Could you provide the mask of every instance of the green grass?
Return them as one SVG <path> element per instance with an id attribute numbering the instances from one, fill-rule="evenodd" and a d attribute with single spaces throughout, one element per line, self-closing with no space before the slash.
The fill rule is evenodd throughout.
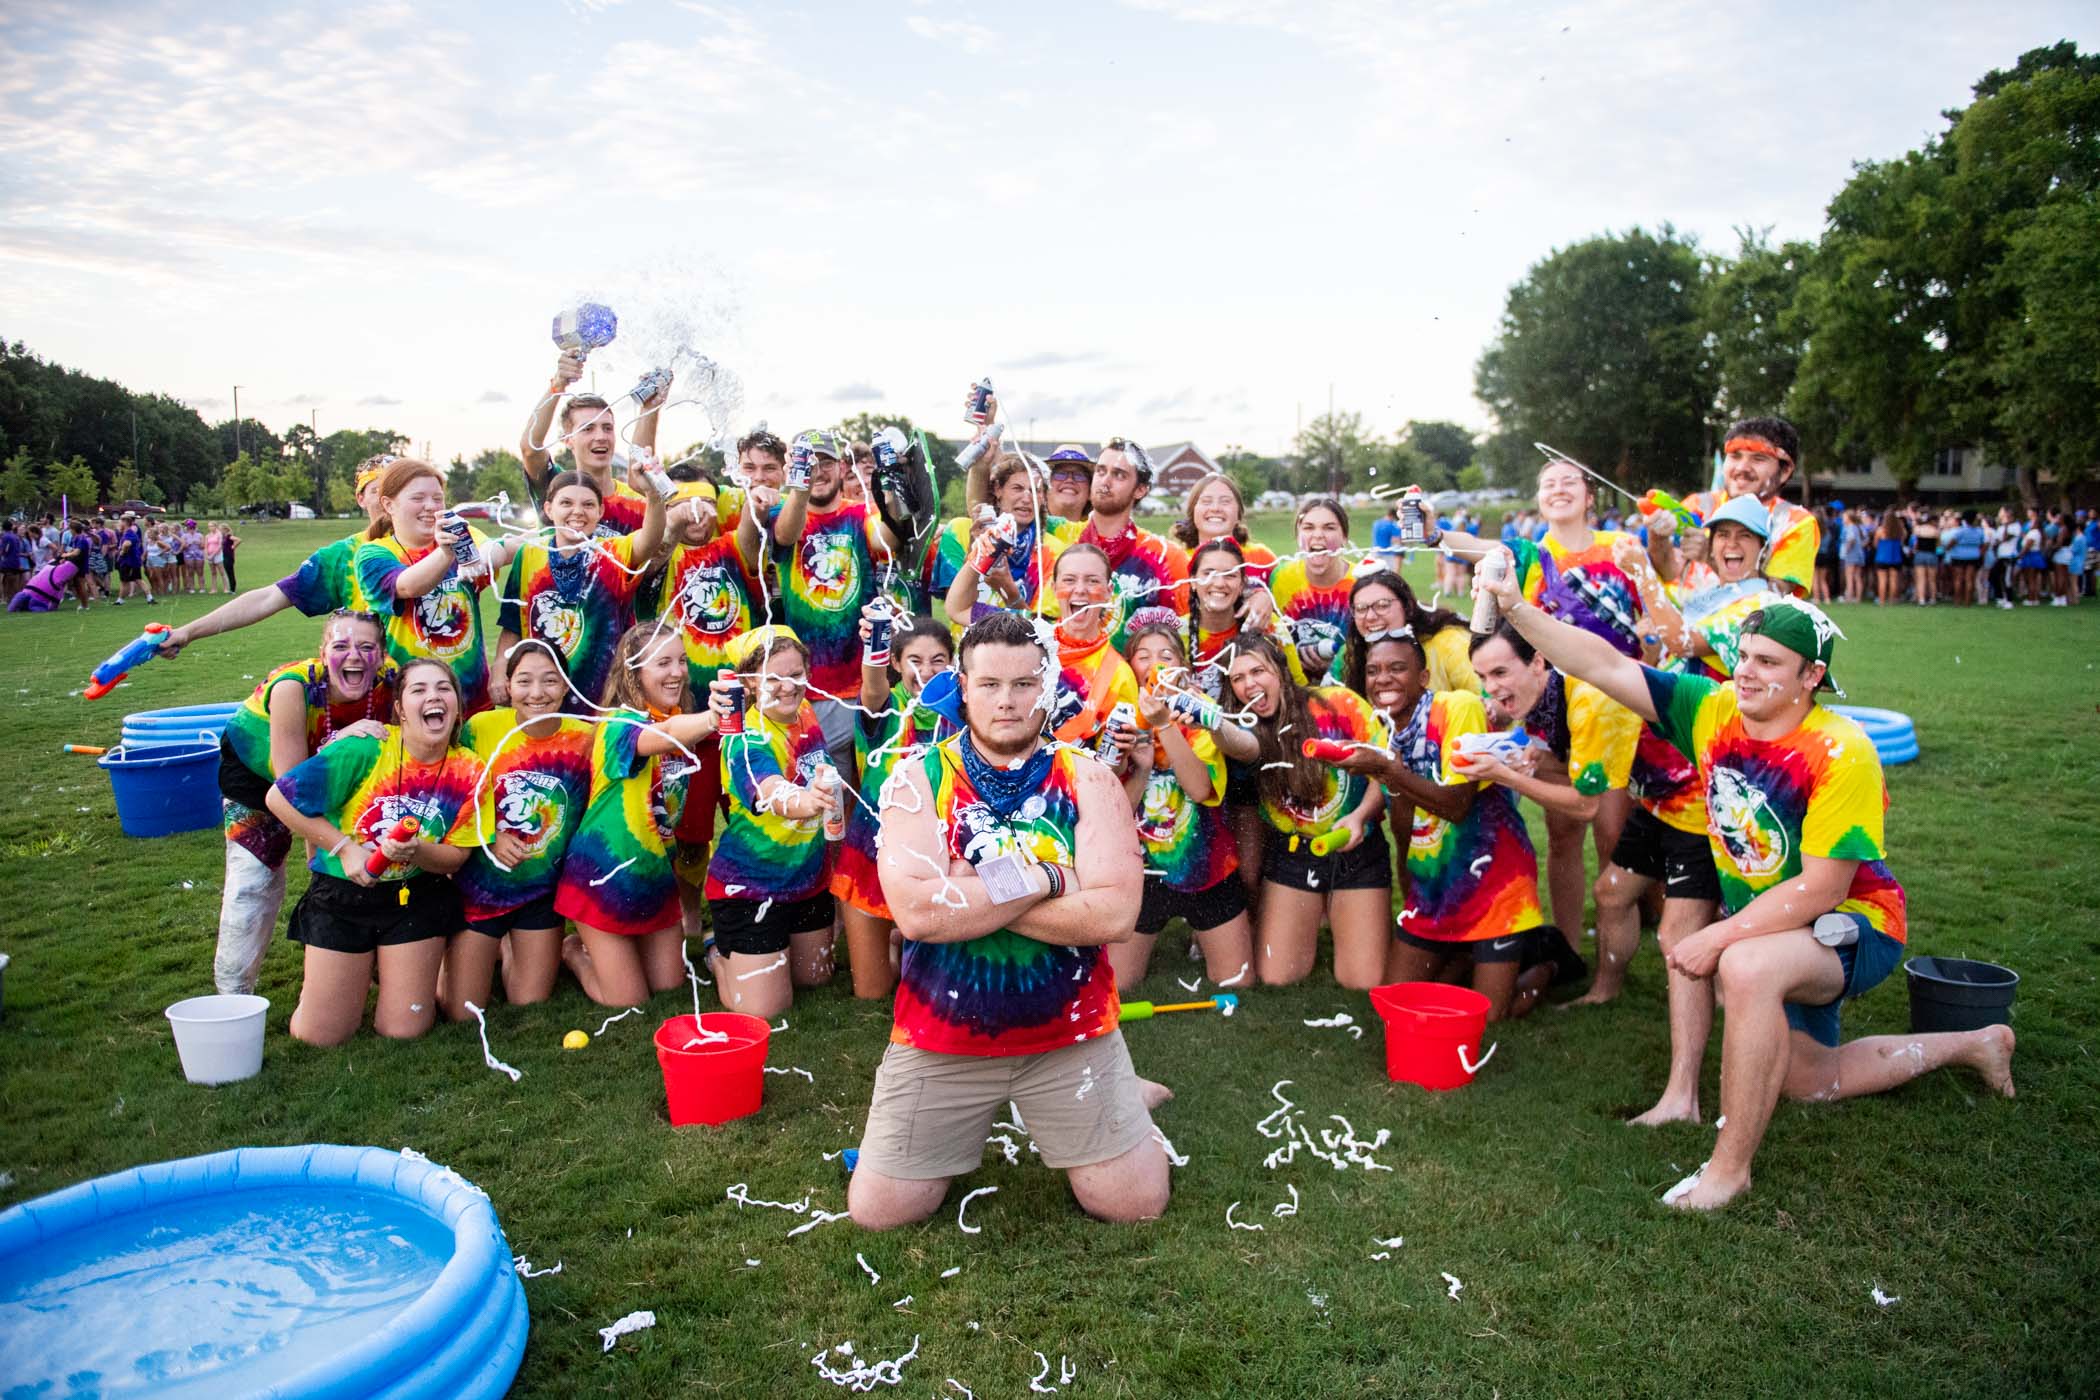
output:
<path id="1" fill-rule="evenodd" d="M 831 1394 L 808 1365 L 813 1350 L 850 1338 L 872 1360 L 922 1342 L 899 1394 L 1025 1395 L 1038 1350 L 1078 1365 L 1069 1394 L 2073 1394 L 2100 1388 L 2094 1319 L 2100 1062 L 2093 1057 L 2100 803 L 2092 610 L 1842 609 L 1838 673 L 1855 700 L 1915 715 L 1925 757 L 1892 773 L 1891 864 L 1908 889 L 1914 950 L 1985 957 L 2020 970 L 2018 1100 L 1991 1099 L 1964 1072 L 1943 1072 L 1883 1098 L 1778 1110 L 1749 1197 L 1718 1219 L 1684 1219 L 1656 1199 L 1707 1154 L 1710 1129 L 1631 1130 L 1619 1120 L 1660 1088 L 1666 1051 L 1661 969 L 1650 943 L 1618 1005 L 1498 1027 L 1496 1060 L 1469 1089 L 1437 1096 L 1385 1082 L 1376 1027 L 1360 1041 L 1300 1021 L 1342 1010 L 1372 1022 L 1364 997 L 1335 990 L 1324 967 L 1301 989 L 1250 992 L 1236 1019 L 1184 1015 L 1129 1030 L 1139 1067 L 1179 1091 L 1157 1120 L 1190 1160 L 1162 1222 L 1112 1229 L 1080 1216 L 1055 1173 L 992 1161 L 960 1186 L 1001 1188 L 971 1205 L 972 1236 L 946 1211 L 924 1227 L 867 1237 L 842 1221 L 789 1241 L 795 1216 L 729 1205 L 724 1188 L 842 1208 L 844 1175 L 821 1155 L 857 1141 L 888 1015 L 837 986 L 805 998 L 772 1053 L 816 1078 L 769 1077 L 764 1112 L 719 1130 L 668 1128 L 648 1032 L 688 999 L 669 994 L 576 1054 L 558 1049 L 562 1032 L 603 1019 L 569 983 L 544 1007 L 492 1010 L 495 1052 L 525 1072 L 520 1084 L 484 1069 L 473 1027 L 441 1027 L 421 1042 L 310 1050 L 283 1033 L 298 988 L 298 949 L 276 943 L 261 988 L 274 1002 L 262 1076 L 212 1091 L 183 1083 L 161 1008 L 209 988 L 222 846 L 215 831 L 144 842 L 121 836 L 105 777 L 61 742 L 113 743 L 124 712 L 237 696 L 274 662 L 307 654 L 317 626 L 289 616 L 141 669 L 128 687 L 91 706 L 72 692 L 147 616 L 136 607 L 0 618 L 0 696 L 11 701 L 12 800 L 0 814 L 0 948 L 12 954 L 0 1040 L 0 1160 L 8 1203 L 137 1163 L 244 1145 L 324 1141 L 417 1147 L 489 1191 L 514 1249 L 564 1272 L 526 1284 L 534 1324 L 517 1394 Z M 1365 1135 L 1390 1128 L 1389 1174 L 1260 1165 L 1273 1144 L 1253 1131 L 1279 1079 L 1315 1122 L 1342 1113 Z M 250 582 L 278 575 L 337 525 L 257 526 L 240 560 Z M 1907 1010 L 1900 976 L 1847 1011 L 1847 1034 L 1902 1030 Z M 1190 968 L 1170 934 L 1140 995 L 1174 998 Z M 637 1307 L 655 1310 L 659 1326 L 602 1356 L 596 1329 Z M 151 616 L 190 619 L 207 600 L 179 599 Z M 1295 1218 L 1271 1217 L 1289 1182 L 1303 1198 Z M 1373 1263 L 1371 1239 L 1399 1234 L 1406 1245 Z M 1232 1202 L 1264 1232 L 1227 1230 Z M 1876 1284 L 1903 1300 L 1884 1311 L 1868 1297 Z"/>

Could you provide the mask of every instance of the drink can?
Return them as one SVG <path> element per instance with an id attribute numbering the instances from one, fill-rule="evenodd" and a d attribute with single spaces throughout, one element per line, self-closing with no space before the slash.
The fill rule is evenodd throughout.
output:
<path id="1" fill-rule="evenodd" d="M 791 490 L 806 490 L 810 488 L 816 455 L 814 445 L 799 439 L 790 446 L 786 472 L 786 489 Z"/>
<path id="2" fill-rule="evenodd" d="M 990 401 L 994 394 L 993 384 L 988 376 L 971 385 L 969 390 L 966 413 L 966 421 L 974 425 L 983 425 L 990 419 Z"/>
<path id="3" fill-rule="evenodd" d="M 1426 544 L 1426 521 L 1422 495 L 1419 488 L 1410 487 L 1403 495 L 1400 502 L 1401 538 L 1404 545 L 1418 547 Z"/>
<path id="4" fill-rule="evenodd" d="M 901 464 L 903 451 L 902 436 L 895 428 L 885 428 L 874 436 L 870 444 L 872 453 L 878 472 L 894 472 Z"/>
<path id="5" fill-rule="evenodd" d="M 722 735 L 734 735 L 744 733 L 744 712 L 747 698 L 745 687 L 740 679 L 732 678 L 731 683 L 723 690 L 730 703 L 730 711 L 719 716 L 718 733 Z"/>
<path id="6" fill-rule="evenodd" d="M 480 556 L 469 523 L 455 512 L 447 510 L 440 517 L 439 524 L 458 565 L 463 571 L 469 571 L 480 562 Z"/>
<path id="7" fill-rule="evenodd" d="M 1214 729 L 1223 723 L 1223 706 L 1218 700 L 1198 693 L 1184 690 L 1171 692 L 1168 697 L 1168 709 L 1176 718 L 1201 728 Z"/>
<path id="8" fill-rule="evenodd" d="M 870 634 L 864 649 L 864 659 L 867 664 L 886 665 L 890 662 L 895 621 L 893 610 L 882 604 L 870 621 Z"/>

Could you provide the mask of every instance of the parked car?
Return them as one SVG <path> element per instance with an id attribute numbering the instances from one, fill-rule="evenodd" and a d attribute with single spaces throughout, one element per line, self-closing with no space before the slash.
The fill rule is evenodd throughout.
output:
<path id="1" fill-rule="evenodd" d="M 162 515 L 166 513 L 165 508 L 138 500 L 125 500 L 102 506 L 100 511 L 106 515 L 120 515 L 128 512 L 139 515 Z"/>

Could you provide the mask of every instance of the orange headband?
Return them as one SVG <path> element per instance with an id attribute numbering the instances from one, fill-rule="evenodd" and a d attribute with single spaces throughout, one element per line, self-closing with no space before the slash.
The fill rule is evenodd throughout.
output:
<path id="1" fill-rule="evenodd" d="M 1788 454 L 1766 439 L 1759 437 L 1736 437 L 1728 440 L 1724 447 L 1724 455 L 1732 454 L 1739 450 L 1758 452 L 1772 456 L 1777 460 L 1792 464 L 1792 459 Z"/>

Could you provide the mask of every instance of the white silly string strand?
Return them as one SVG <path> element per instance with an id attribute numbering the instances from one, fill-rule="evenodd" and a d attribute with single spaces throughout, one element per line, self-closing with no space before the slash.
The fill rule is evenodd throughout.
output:
<path id="1" fill-rule="evenodd" d="M 522 1072 L 496 1058 L 489 1044 L 485 1014 L 481 1007 L 469 1001 L 464 1003 L 465 1009 L 474 1015 L 477 1022 L 486 1066 L 491 1069 L 504 1073 L 515 1083 L 522 1078 Z"/>

